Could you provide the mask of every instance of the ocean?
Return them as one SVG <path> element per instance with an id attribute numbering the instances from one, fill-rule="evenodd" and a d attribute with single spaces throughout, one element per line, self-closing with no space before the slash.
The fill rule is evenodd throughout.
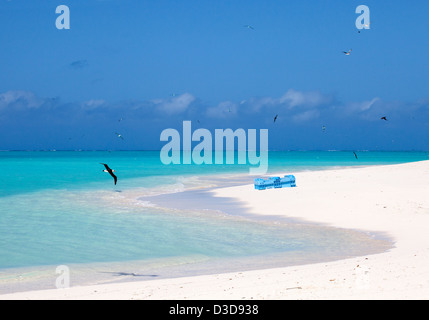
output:
<path id="1" fill-rule="evenodd" d="M 38 151 L 0 151 L 1 180 L 0 189 L 0 294 L 24 290 L 55 288 L 56 267 L 64 265 L 71 269 L 71 285 L 79 285 L 203 274 L 326 261 L 383 251 L 391 247 L 391 243 L 380 235 L 287 221 L 257 221 L 237 210 L 219 210 L 205 209 L 203 203 L 193 207 L 191 198 L 188 207 L 163 207 L 144 200 L 145 197 L 172 195 L 180 196 L 180 192 L 186 192 L 241 183 L 252 184 L 254 177 L 249 175 L 249 165 L 165 165 L 161 163 L 159 151 Z M 357 152 L 358 159 L 352 152 L 273 152 L 269 153 L 269 174 L 280 172 L 287 174 L 305 170 L 317 170 L 342 167 L 401 163 L 428 160 L 429 154 L 424 152 Z M 118 184 L 114 185 L 113 180 L 100 163 L 108 163 L 118 176 Z"/>

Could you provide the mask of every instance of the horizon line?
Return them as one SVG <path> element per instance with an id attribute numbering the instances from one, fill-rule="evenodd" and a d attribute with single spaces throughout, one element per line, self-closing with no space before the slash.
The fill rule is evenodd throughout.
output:
<path id="1" fill-rule="evenodd" d="M 160 149 L 119 149 L 111 150 L 103 149 L 59 149 L 11 149 L 9 150 L 0 150 L 0 152 L 160 152 Z M 292 149 L 282 150 L 276 149 L 274 150 L 266 150 L 269 152 L 429 152 L 429 150 L 385 150 L 363 149 L 365 150 L 351 149 L 336 150 L 328 149 Z M 239 152 L 239 150 L 221 150 L 227 152 Z M 180 149 L 179 151 L 185 151 L 192 152 L 192 150 L 186 150 Z M 258 153 L 261 150 L 256 150 Z M 254 152 L 255 150 L 249 150 Z M 244 150 L 247 152 L 248 150 Z"/>

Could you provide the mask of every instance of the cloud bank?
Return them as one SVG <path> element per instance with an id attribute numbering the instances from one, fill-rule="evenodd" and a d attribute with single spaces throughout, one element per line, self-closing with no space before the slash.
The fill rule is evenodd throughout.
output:
<path id="1" fill-rule="evenodd" d="M 4 138 L 0 142 L 0 149 L 130 149 L 135 150 L 160 148 L 159 133 L 166 128 L 181 130 L 182 122 L 186 120 L 192 121 L 194 128 L 200 127 L 212 130 L 219 128 L 270 129 L 270 149 L 320 149 L 418 150 L 429 149 L 429 99 L 412 102 L 385 101 L 378 97 L 360 101 L 341 101 L 334 95 L 314 91 L 308 92 L 289 89 L 277 97 L 250 97 L 241 101 L 221 101 L 213 106 L 189 93 L 185 93 L 171 97 L 140 101 L 135 100 L 111 102 L 99 98 L 78 102 L 67 102 L 57 98 L 45 98 L 28 91 L 9 91 L 0 93 L 0 133 Z M 126 143 L 118 140 L 114 132 L 119 132 L 126 138 Z M 383 116 L 387 116 L 388 122 L 379 120 Z M 273 121 L 274 115 L 278 115 L 277 122 Z"/>

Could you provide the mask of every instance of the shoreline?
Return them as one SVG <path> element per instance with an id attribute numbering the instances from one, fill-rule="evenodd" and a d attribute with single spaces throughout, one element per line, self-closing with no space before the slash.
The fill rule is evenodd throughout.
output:
<path id="1" fill-rule="evenodd" d="M 131 189 L 125 198 L 134 203 L 140 201 L 149 207 L 167 211 L 172 210 L 177 214 L 182 211 L 188 215 L 201 215 L 202 220 L 207 215 L 209 220 L 226 219 L 235 222 L 257 225 L 259 230 L 269 226 L 287 233 L 294 229 L 299 229 L 302 234 L 301 241 L 308 241 L 319 246 L 319 250 L 300 251 L 296 250 L 289 251 L 287 247 L 281 252 L 268 252 L 261 255 L 254 255 L 235 257 L 213 257 L 201 254 L 176 257 L 154 258 L 150 259 L 79 263 L 66 263 L 70 271 L 72 287 L 161 279 L 183 278 L 189 275 L 196 276 L 292 266 L 327 262 L 381 252 L 392 246 L 392 241 L 383 235 L 373 234 L 369 235 L 359 230 L 350 230 L 323 226 L 310 222 L 297 221 L 284 217 L 251 214 L 243 208 L 243 203 L 217 197 L 212 194 L 214 190 L 245 185 L 255 178 L 246 174 L 234 174 L 226 176 L 191 177 L 191 183 L 181 191 L 168 192 L 159 194 L 138 196 L 142 190 Z M 4 269 L 0 270 L 0 295 L 54 289 L 55 279 L 59 276 L 54 272 L 59 265 L 43 265 Z M 318 239 L 305 240 L 305 233 L 314 235 L 319 234 Z M 328 239 L 320 236 L 321 233 L 329 234 Z M 341 246 L 334 245 L 339 240 L 343 242 Z M 195 186 L 195 178 L 198 182 Z"/>
<path id="2" fill-rule="evenodd" d="M 245 204 L 246 210 L 255 215 L 291 218 L 310 223 L 318 223 L 329 226 L 385 234 L 395 241 L 395 247 L 383 253 L 335 261 L 305 265 L 190 277 L 133 282 L 28 292 L 0 295 L 1 299 L 206 299 L 421 299 L 429 297 L 429 273 L 426 269 L 429 262 L 429 236 L 426 231 L 429 220 L 429 201 L 427 194 L 429 182 L 424 173 L 429 171 L 429 160 L 396 165 L 384 165 L 355 168 L 296 172 L 297 187 L 259 191 L 252 189 L 253 185 L 244 185 L 215 189 L 211 191 L 214 197 L 228 198 Z"/>

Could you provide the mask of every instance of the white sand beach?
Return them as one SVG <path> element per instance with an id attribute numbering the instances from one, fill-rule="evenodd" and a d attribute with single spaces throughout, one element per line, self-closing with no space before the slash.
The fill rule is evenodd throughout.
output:
<path id="1" fill-rule="evenodd" d="M 251 214 L 280 216 L 337 227 L 355 229 L 386 234 L 394 240 L 394 248 L 383 253 L 318 264 L 200 276 L 121 283 L 17 293 L 0 296 L 0 299 L 181 299 L 372 299 L 429 299 L 429 161 L 406 164 L 305 172 L 285 172 L 281 174 L 295 174 L 297 187 L 259 191 L 254 189 L 253 184 L 213 190 L 214 196 L 232 198 L 241 202 Z"/>

